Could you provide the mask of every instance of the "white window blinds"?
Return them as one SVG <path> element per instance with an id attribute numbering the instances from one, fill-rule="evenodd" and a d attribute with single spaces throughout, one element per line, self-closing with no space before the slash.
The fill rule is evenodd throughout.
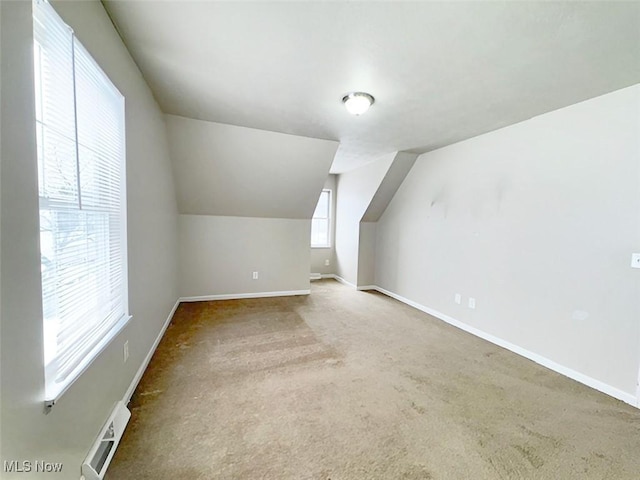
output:
<path id="1" fill-rule="evenodd" d="M 34 5 L 34 65 L 40 211 L 40 234 L 43 310 L 46 401 L 54 401 L 82 372 L 128 319 L 126 262 L 124 98 L 114 86 L 50 5 L 43 0 L 35 0 Z"/>
<path id="2" fill-rule="evenodd" d="M 312 219 L 311 240 L 311 247 L 330 247 L 330 190 L 323 190 L 321 194 Z"/>

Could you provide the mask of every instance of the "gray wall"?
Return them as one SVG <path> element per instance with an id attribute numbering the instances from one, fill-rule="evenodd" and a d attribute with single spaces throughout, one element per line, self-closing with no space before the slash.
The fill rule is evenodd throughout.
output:
<path id="1" fill-rule="evenodd" d="M 122 399 L 177 299 L 177 211 L 163 117 L 151 93 L 99 2 L 54 2 L 54 6 L 126 98 L 127 173 L 129 269 L 129 298 L 132 321 L 59 401 L 48 415 L 43 415 L 43 390 L 44 384 L 38 227 L 38 207 L 34 117 L 33 52 L 31 2 L 0 2 L 1 18 L 2 175 L 1 196 L 1 347 L 2 459 L 20 459 L 64 462 L 63 474 L 55 476 L 61 479 L 78 479 L 81 463 L 116 401 Z M 130 359 L 123 364 L 123 342 L 129 340 Z M 39 478 L 34 474 L 17 474 L 14 478 Z"/>
<path id="2" fill-rule="evenodd" d="M 640 270 L 630 269 L 630 253 L 640 250 L 640 166 L 639 121 L 640 86 L 636 85 L 525 121 L 521 123 L 420 156 L 377 225 L 376 283 L 381 287 L 589 377 L 634 398 L 636 394 L 640 348 Z M 470 296 L 478 301 L 475 311 L 467 307 Z M 462 306 L 453 303 L 456 292 L 463 296 Z"/>
<path id="3" fill-rule="evenodd" d="M 364 289 L 375 285 L 375 270 L 376 236 L 377 222 L 386 209 L 401 184 L 417 159 L 418 154 L 403 152 L 398 152 L 395 156 L 392 163 L 381 182 L 369 204 L 361 220 L 359 231 L 357 287 Z"/>
<path id="4" fill-rule="evenodd" d="M 310 221 L 338 146 L 338 142 L 303 137 L 166 115 L 171 158 L 175 177 L 180 216 L 179 231 L 180 297 L 194 297 L 308 290 L 310 266 Z M 259 271 L 259 280 L 252 280 L 252 271 Z"/>
<path id="5" fill-rule="evenodd" d="M 187 297 L 309 290 L 309 258 L 310 220 L 300 219 L 283 219 L 194 215 L 179 215 L 180 271 L 180 297 Z M 259 271 L 258 280 L 251 279 L 254 271 Z"/>
<path id="6" fill-rule="evenodd" d="M 335 267 L 336 262 L 335 257 L 335 241 L 336 197 L 336 175 L 330 174 L 326 180 L 323 189 L 327 189 L 331 190 L 331 207 L 330 238 L 331 244 L 330 248 L 310 248 L 311 273 L 330 274 L 335 274 L 336 270 Z M 325 265 L 325 260 L 329 260 L 329 265 Z"/>
<path id="7" fill-rule="evenodd" d="M 358 285 L 358 269 L 360 222 L 394 159 L 397 153 L 393 152 L 385 157 L 365 165 L 357 169 L 338 175 L 337 182 L 336 232 L 335 242 L 336 250 L 336 274 L 353 285 Z"/>
<path id="8" fill-rule="evenodd" d="M 363 222 L 377 222 L 385 210 L 417 159 L 418 154 L 403 152 L 397 152 L 393 161 L 371 201 L 362 219 Z"/>
<path id="9" fill-rule="evenodd" d="M 366 222 L 362 221 L 359 226 L 358 264 L 357 269 L 357 287 L 369 287 L 375 285 L 375 263 L 376 241 L 376 236 L 377 222 Z"/>
<path id="10" fill-rule="evenodd" d="M 337 149 L 339 142 L 310 138 L 167 115 L 166 119 L 180 213 L 189 214 L 278 218 L 311 218 Z"/>

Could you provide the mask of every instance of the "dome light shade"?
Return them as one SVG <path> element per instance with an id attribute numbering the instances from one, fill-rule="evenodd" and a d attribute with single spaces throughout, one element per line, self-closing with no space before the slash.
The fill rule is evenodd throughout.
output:
<path id="1" fill-rule="evenodd" d="M 366 112 L 369 108 L 375 101 L 373 96 L 367 93 L 363 92 L 353 92 L 344 96 L 342 100 L 348 112 L 354 115 L 360 115 Z"/>

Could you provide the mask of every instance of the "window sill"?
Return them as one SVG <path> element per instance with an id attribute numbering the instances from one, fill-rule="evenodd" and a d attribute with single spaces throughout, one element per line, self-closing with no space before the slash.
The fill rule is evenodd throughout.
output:
<path id="1" fill-rule="evenodd" d="M 64 381 L 51 385 L 45 384 L 45 398 L 44 402 L 45 408 L 45 413 L 48 413 L 55 404 L 66 392 L 84 373 L 122 331 L 133 317 L 128 314 L 121 318 L 96 346 L 88 353 L 86 357 L 67 377 Z"/>

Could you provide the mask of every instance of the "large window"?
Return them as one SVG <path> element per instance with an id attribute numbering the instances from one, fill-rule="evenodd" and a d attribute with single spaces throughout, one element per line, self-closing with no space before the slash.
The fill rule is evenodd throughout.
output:
<path id="1" fill-rule="evenodd" d="M 46 400 L 50 406 L 82 372 L 128 320 L 126 255 L 124 99 L 67 26 L 45 0 L 34 0 L 34 64 L 40 217 L 40 234 Z"/>
<path id="2" fill-rule="evenodd" d="M 311 247 L 318 248 L 327 248 L 331 246 L 330 237 L 330 223 L 331 201 L 331 190 L 323 190 L 321 194 L 312 219 L 311 240 Z"/>

